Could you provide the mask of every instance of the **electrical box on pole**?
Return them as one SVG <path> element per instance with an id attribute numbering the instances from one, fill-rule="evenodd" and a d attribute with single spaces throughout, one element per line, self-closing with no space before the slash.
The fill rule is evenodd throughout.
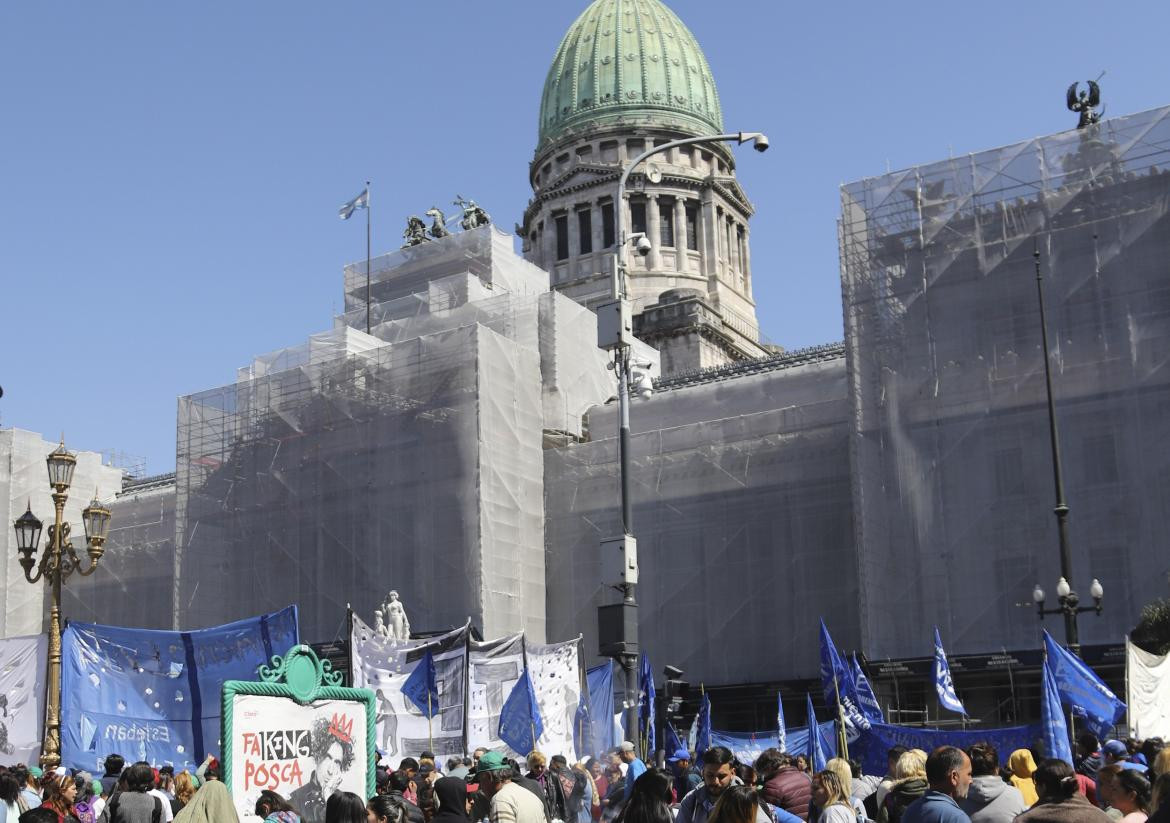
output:
<path id="1" fill-rule="evenodd" d="M 619 537 L 601 540 L 602 572 L 602 582 L 606 585 L 615 586 L 638 583 L 637 540 L 629 534 Z"/>
<path id="2" fill-rule="evenodd" d="M 631 345 L 634 339 L 631 304 L 627 299 L 616 299 L 598 305 L 596 310 L 598 335 L 598 347 L 607 350 L 611 350 Z"/>

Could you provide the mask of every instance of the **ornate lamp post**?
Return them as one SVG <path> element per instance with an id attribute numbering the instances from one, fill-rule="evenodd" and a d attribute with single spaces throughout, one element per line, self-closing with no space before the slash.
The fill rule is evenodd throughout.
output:
<path id="1" fill-rule="evenodd" d="M 637 578 L 636 542 L 633 536 L 631 499 L 629 488 L 629 463 L 630 441 L 629 402 L 633 379 L 630 347 L 633 339 L 631 308 L 627 290 L 627 260 L 631 241 L 640 255 L 647 255 L 651 249 L 650 240 L 643 234 L 627 235 L 625 223 L 626 187 L 631 173 L 649 157 L 685 145 L 722 142 L 751 143 L 758 152 L 765 152 L 769 146 L 768 136 L 759 132 L 740 132 L 678 139 L 648 149 L 628 162 L 619 180 L 615 209 L 615 230 L 616 244 L 612 283 L 612 300 L 597 307 L 599 347 L 613 352 L 613 366 L 618 378 L 618 446 L 622 536 L 602 541 L 603 569 L 610 556 L 615 556 L 621 569 L 618 578 L 602 582 L 617 585 L 623 593 L 623 603 L 599 607 L 599 631 L 601 654 L 614 657 L 624 669 L 625 712 L 626 730 L 637 729 L 639 693 L 638 672 L 638 646 L 635 589 Z M 627 732 L 632 742 L 638 739 L 638 734 Z"/>
<path id="2" fill-rule="evenodd" d="M 47 457 L 47 466 L 55 509 L 55 523 L 49 527 L 49 545 L 39 562 L 35 559 L 43 523 L 31 512 L 31 503 L 26 512 L 14 522 L 20 563 L 28 582 L 35 584 L 43 579 L 49 585 L 52 597 L 49 628 L 45 736 L 40 761 L 45 768 L 54 768 L 60 764 L 60 724 L 61 636 L 60 604 L 62 583 L 74 572 L 86 577 L 94 572 L 103 554 L 112 512 L 95 498 L 82 512 L 89 566 L 84 569 L 70 538 L 70 524 L 63 522 L 64 510 L 76 463 L 76 456 L 67 451 L 63 443 Z"/>

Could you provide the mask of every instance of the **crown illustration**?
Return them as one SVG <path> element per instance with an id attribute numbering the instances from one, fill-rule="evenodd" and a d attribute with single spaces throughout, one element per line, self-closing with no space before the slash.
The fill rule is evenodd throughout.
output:
<path id="1" fill-rule="evenodd" d="M 353 719 L 335 714 L 332 716 L 327 732 L 332 736 L 338 740 L 346 744 L 352 744 L 353 740 L 352 734 L 353 728 Z"/>

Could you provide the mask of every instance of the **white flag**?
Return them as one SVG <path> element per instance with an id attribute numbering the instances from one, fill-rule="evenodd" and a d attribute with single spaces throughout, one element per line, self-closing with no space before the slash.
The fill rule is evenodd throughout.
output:
<path id="1" fill-rule="evenodd" d="M 367 209 L 369 205 L 369 191 L 367 187 L 364 191 L 347 203 L 342 206 L 339 210 L 339 217 L 343 220 L 348 220 L 354 212 L 359 209 Z"/>

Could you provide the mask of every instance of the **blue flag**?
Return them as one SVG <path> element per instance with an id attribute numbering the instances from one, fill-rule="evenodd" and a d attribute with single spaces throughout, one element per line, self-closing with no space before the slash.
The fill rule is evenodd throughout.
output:
<path id="1" fill-rule="evenodd" d="M 614 726 L 613 659 L 587 670 L 586 677 L 588 688 L 592 730 L 592 747 L 589 751 L 590 755 L 606 751 L 615 747 L 621 742 L 615 734 Z"/>
<path id="2" fill-rule="evenodd" d="M 701 698 L 700 708 L 692 727 L 693 748 L 696 763 L 700 760 L 704 752 L 711 747 L 711 706 L 709 698 L 704 691 Z"/>
<path id="3" fill-rule="evenodd" d="M 1063 713 L 1055 677 L 1046 657 L 1043 665 L 1041 719 L 1046 757 L 1063 759 L 1071 765 L 1073 761 L 1068 735 L 1068 730 Z"/>
<path id="4" fill-rule="evenodd" d="M 574 720 L 573 736 L 575 750 L 578 758 L 583 758 L 596 750 L 593 743 L 593 728 L 592 724 L 588 689 L 581 692 Z"/>
<path id="5" fill-rule="evenodd" d="M 655 705 L 656 695 L 651 664 L 647 654 L 643 652 L 640 659 L 640 700 L 638 709 L 639 733 L 640 738 L 645 741 L 644 757 L 656 751 L 655 712 Z"/>
<path id="6" fill-rule="evenodd" d="M 681 750 L 686 752 L 687 748 L 683 743 L 670 722 L 665 722 L 665 750 L 667 758 L 673 757 L 675 753 Z"/>
<path id="7" fill-rule="evenodd" d="M 807 709 L 807 725 L 809 730 L 806 757 L 815 774 L 825 769 L 826 760 L 821 743 L 821 736 L 819 732 L 811 696 L 806 693 Z"/>
<path id="8" fill-rule="evenodd" d="M 430 719 L 439 713 L 440 702 L 436 679 L 436 672 L 434 660 L 429 647 L 423 657 L 416 665 L 414 669 L 402 686 L 402 694 L 412 702 L 420 710 L 424 717 Z"/>
<path id="9" fill-rule="evenodd" d="M 846 726 L 858 729 L 867 729 L 871 723 L 859 707 L 859 702 L 851 671 L 842 659 L 822 619 L 820 623 L 820 668 L 824 697 L 827 705 L 832 706 L 840 705 Z"/>
<path id="10" fill-rule="evenodd" d="M 500 717 L 498 732 L 498 737 L 520 755 L 526 756 L 536 748 L 536 742 L 543 733 L 543 723 L 528 670 L 525 668 L 503 706 Z"/>
<path id="11" fill-rule="evenodd" d="M 935 686 L 940 705 L 948 710 L 966 715 L 965 707 L 956 694 L 949 666 L 937 626 L 934 629 L 934 650 L 935 654 L 934 667 L 934 674 Z"/>
<path id="12" fill-rule="evenodd" d="M 872 687 L 858 662 L 856 652 L 852 656 L 852 673 L 860 708 L 870 722 L 884 723 L 885 720 L 878 701 Z"/>
<path id="13" fill-rule="evenodd" d="M 1069 706 L 1074 716 L 1084 719 L 1085 725 L 1101 739 L 1109 737 L 1115 724 L 1125 715 L 1126 706 L 1081 659 L 1061 646 L 1045 631 L 1045 651 L 1055 684 L 1062 702 Z"/>
<path id="14" fill-rule="evenodd" d="M 787 752 L 787 732 L 782 699 L 782 694 L 778 693 L 777 704 L 778 748 L 780 752 Z"/>

